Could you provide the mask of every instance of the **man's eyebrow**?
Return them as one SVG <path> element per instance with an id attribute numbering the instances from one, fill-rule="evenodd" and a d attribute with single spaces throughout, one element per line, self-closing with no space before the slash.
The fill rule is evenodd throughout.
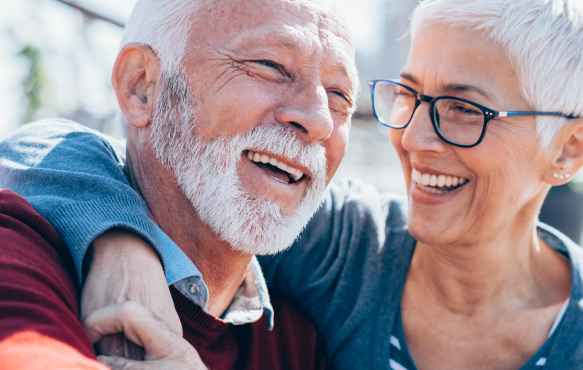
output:
<path id="1" fill-rule="evenodd" d="M 456 93 L 463 92 L 475 92 L 487 98 L 491 98 L 491 94 L 480 88 L 474 85 L 453 83 L 449 83 L 442 86 L 440 90 L 447 92 L 458 92 Z M 411 82 L 417 86 L 420 82 L 411 74 L 406 72 L 400 73 L 400 78 Z"/>
<path id="2" fill-rule="evenodd" d="M 298 52 L 302 50 L 302 48 L 300 44 L 294 40 L 291 39 L 287 37 L 279 37 L 275 36 L 274 41 L 277 45 L 294 52 Z"/>
<path id="3" fill-rule="evenodd" d="M 350 94 L 352 99 L 356 100 L 360 89 L 360 81 L 357 70 L 354 68 L 347 68 L 347 66 L 341 63 L 339 63 L 334 66 L 334 69 L 347 76 L 351 83 L 350 90 L 351 88 Z"/>

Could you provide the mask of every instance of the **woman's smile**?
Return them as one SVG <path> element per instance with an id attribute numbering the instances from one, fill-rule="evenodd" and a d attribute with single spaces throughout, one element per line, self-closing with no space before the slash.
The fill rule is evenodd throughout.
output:
<path id="1" fill-rule="evenodd" d="M 433 194 L 440 194 L 450 192 L 466 184 L 469 180 L 463 177 L 444 174 L 437 174 L 423 173 L 413 168 L 411 175 L 411 179 L 417 186 L 422 191 Z"/>

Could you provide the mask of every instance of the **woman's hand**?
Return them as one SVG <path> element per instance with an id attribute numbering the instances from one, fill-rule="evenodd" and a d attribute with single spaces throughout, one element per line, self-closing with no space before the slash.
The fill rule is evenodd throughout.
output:
<path id="1" fill-rule="evenodd" d="M 107 232 L 95 239 L 92 245 L 92 255 L 91 264 L 83 290 L 81 302 L 81 318 L 88 317 L 95 311 L 107 306 L 128 301 L 133 301 L 138 303 L 150 312 L 163 323 L 168 330 L 181 338 L 183 333 L 180 321 L 174 307 L 159 258 L 150 245 L 141 238 L 131 233 L 120 230 L 115 230 Z M 143 350 L 127 340 L 120 334 L 105 336 L 96 346 L 98 354 L 142 360 L 144 356 Z"/>
<path id="2" fill-rule="evenodd" d="M 113 369 L 182 369 L 207 370 L 195 349 L 185 340 L 170 329 L 145 308 L 136 302 L 126 301 L 126 302 L 97 309 L 87 316 L 83 323 L 92 342 L 95 343 L 106 334 L 123 333 L 125 337 L 145 350 L 145 361 L 129 360 L 121 357 L 103 356 L 97 356 L 100 361 Z"/>

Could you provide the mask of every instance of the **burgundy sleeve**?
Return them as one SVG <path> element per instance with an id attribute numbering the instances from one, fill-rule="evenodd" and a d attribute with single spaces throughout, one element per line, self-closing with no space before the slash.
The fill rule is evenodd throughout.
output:
<path id="1" fill-rule="evenodd" d="M 36 332 L 40 337 L 53 339 L 75 350 L 89 359 L 96 359 L 92 345 L 79 320 L 79 297 L 74 281 L 74 268 L 70 254 L 51 225 L 39 215 L 25 199 L 9 191 L 0 191 L 0 344 L 24 333 Z"/>

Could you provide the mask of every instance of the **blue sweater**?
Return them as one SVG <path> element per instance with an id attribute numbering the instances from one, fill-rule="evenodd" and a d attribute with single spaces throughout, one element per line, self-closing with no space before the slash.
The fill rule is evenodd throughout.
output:
<path id="1" fill-rule="evenodd" d="M 313 320 L 324 337 L 330 365 L 337 369 L 388 369 L 391 352 L 390 335 L 397 313 L 408 268 L 416 242 L 406 229 L 406 200 L 392 194 L 379 194 L 373 187 L 358 183 L 343 183 L 330 186 L 321 207 L 293 247 L 277 256 L 261 258 L 267 280 Z M 164 254 L 154 225 L 148 218 L 145 204 L 127 183 L 122 171 L 123 147 L 101 135 L 73 123 L 61 120 L 48 120 L 24 127 L 0 144 L 0 185 L 23 195 L 57 230 L 71 249 L 80 281 L 83 258 L 88 246 L 96 236 L 112 227 L 122 227 L 141 235 L 149 241 L 163 258 Z M 559 326 L 547 360 L 546 369 L 583 369 L 583 253 L 581 248 L 554 229 L 540 224 L 539 234 L 549 245 L 565 254 L 571 263 L 572 285 L 569 305 Z"/>

